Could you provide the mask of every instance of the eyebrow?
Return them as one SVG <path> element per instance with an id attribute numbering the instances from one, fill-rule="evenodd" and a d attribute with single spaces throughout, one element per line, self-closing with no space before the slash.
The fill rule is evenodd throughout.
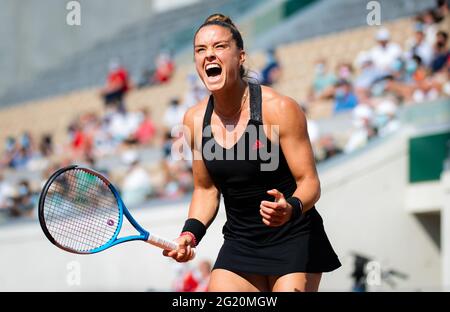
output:
<path id="1" fill-rule="evenodd" d="M 213 42 L 213 46 L 218 44 L 225 43 L 229 43 L 232 41 L 228 40 L 222 40 L 218 41 L 214 43 Z M 194 48 L 200 47 L 204 47 L 207 45 L 205 44 L 197 44 L 199 45 L 194 45 Z"/>

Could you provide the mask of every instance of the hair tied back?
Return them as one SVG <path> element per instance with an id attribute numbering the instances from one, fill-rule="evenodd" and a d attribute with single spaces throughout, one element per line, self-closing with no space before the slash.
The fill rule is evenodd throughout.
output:
<path id="1" fill-rule="evenodd" d="M 235 28 L 237 28 L 236 27 L 229 16 L 226 16 L 220 13 L 216 13 L 209 16 L 205 19 L 204 24 L 210 23 L 213 22 L 219 22 L 228 24 Z"/>

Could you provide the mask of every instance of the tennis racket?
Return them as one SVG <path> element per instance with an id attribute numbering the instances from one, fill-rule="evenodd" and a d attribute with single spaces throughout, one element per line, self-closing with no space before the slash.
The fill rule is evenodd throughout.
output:
<path id="1" fill-rule="evenodd" d="M 88 168 L 73 165 L 59 169 L 53 173 L 45 185 L 40 195 L 38 212 L 40 224 L 47 238 L 56 246 L 66 251 L 78 254 L 90 254 L 99 252 L 121 243 L 136 240 L 141 240 L 166 250 L 175 250 L 178 246 L 176 242 L 162 238 L 147 231 L 138 224 L 127 209 L 115 187 L 100 173 Z M 140 234 L 118 238 L 122 225 L 124 215 Z"/>

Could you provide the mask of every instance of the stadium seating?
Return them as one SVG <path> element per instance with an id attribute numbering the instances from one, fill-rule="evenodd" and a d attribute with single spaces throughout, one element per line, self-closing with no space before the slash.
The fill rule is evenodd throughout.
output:
<path id="1" fill-rule="evenodd" d="M 314 63 L 317 58 L 325 57 L 332 69 L 338 62 L 345 61 L 352 62 L 359 51 L 370 48 L 374 43 L 373 38 L 376 28 L 366 26 L 286 45 L 279 47 L 279 54 L 284 70 L 283 76 L 276 88 L 297 100 L 304 98 L 311 83 Z M 5 137 L 9 135 L 18 136 L 23 130 L 28 130 L 37 135 L 48 132 L 55 132 L 55 143 L 62 142 L 70 121 L 78 114 L 89 111 L 102 112 L 102 100 L 95 89 L 90 89 L 73 92 L 65 95 L 47 99 L 29 102 L 23 105 L 4 108 L 0 116 L 0 141 L 4 141 Z M 179 64 L 173 80 L 170 84 L 131 91 L 126 100 L 128 107 L 133 110 L 145 106 L 152 110 L 154 120 L 158 123 L 170 98 L 177 96 L 182 96 L 187 87 L 186 82 L 186 75 L 194 71 L 193 63 L 189 64 Z M 393 40 L 403 45 L 406 38 L 412 33 L 413 23 L 410 18 L 390 22 L 385 24 L 391 31 Z M 329 116 L 331 109 L 331 103 L 320 103 L 312 107 L 311 116 L 317 118 Z M 252 70 L 259 70 L 264 63 L 264 55 L 260 52 L 250 54 L 246 65 Z"/>

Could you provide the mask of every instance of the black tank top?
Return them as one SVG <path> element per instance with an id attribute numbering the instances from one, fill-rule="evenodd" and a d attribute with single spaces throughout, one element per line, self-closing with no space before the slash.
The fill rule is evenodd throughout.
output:
<path id="1" fill-rule="evenodd" d="M 279 227 L 269 227 L 263 223 L 260 213 L 260 204 L 262 200 L 274 201 L 274 197 L 268 194 L 267 191 L 274 188 L 283 193 L 286 198 L 290 197 L 296 189 L 296 182 L 291 173 L 279 144 L 270 141 L 265 134 L 262 127 L 262 98 L 260 85 L 249 83 L 251 117 L 242 136 L 238 140 L 235 145 L 228 149 L 222 147 L 214 138 L 210 126 L 214 105 L 213 95 L 210 95 L 203 121 L 202 146 L 202 156 L 207 169 L 213 181 L 223 196 L 225 205 L 227 220 L 223 228 L 223 232 L 225 240 L 237 240 L 255 246 L 259 246 L 279 243 L 302 233 L 302 218 L 295 221 L 290 221 Z"/>

